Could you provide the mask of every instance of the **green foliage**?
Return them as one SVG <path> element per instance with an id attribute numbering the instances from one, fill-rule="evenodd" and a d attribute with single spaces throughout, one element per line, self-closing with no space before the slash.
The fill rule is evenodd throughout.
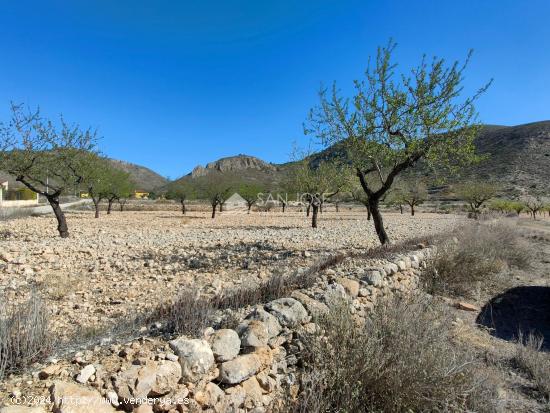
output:
<path id="1" fill-rule="evenodd" d="M 166 198 L 170 200 L 174 200 L 179 202 L 183 202 L 190 199 L 194 198 L 196 195 L 196 190 L 191 184 L 179 182 L 175 182 L 170 184 L 166 193 Z"/>
<path id="2" fill-rule="evenodd" d="M 479 213 L 483 205 L 492 198 L 496 196 L 498 192 L 498 187 L 494 184 L 489 182 L 475 181 L 470 181 L 455 186 L 454 189 L 457 196 L 468 203 L 470 211 L 476 214 Z"/>
<path id="3" fill-rule="evenodd" d="M 237 191 L 242 198 L 246 201 L 249 208 L 257 202 L 259 194 L 266 192 L 262 185 L 251 183 L 243 183 L 237 186 Z"/>
<path id="4" fill-rule="evenodd" d="M 96 137 L 94 132 L 90 130 L 81 130 L 78 125 L 69 125 L 62 117 L 58 125 L 43 118 L 38 111 L 33 112 L 25 110 L 22 105 L 12 105 L 12 119 L 6 124 L 0 125 L 0 161 L 1 167 L 31 190 L 49 198 L 57 199 L 61 195 L 72 190 L 83 182 L 83 169 L 87 160 L 88 154 L 95 150 Z"/>

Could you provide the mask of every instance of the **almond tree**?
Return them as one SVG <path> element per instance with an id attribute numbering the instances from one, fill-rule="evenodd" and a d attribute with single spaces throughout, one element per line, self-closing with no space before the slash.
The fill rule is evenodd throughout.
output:
<path id="1" fill-rule="evenodd" d="M 110 182 L 112 178 L 112 168 L 105 159 L 95 154 L 91 153 L 85 157 L 85 162 L 83 162 L 82 175 L 82 183 L 89 196 L 93 201 L 95 212 L 95 218 L 99 218 L 100 206 L 101 201 L 107 198 L 109 194 Z"/>
<path id="2" fill-rule="evenodd" d="M 83 163 L 89 153 L 95 150 L 96 138 L 95 132 L 89 130 L 83 130 L 77 125 L 68 125 L 62 117 L 59 123 L 55 124 L 41 116 L 38 110 L 34 111 L 26 110 L 23 106 L 11 104 L 12 115 L 11 120 L 0 128 L 0 146 L 3 150 L 1 154 L 1 163 L 4 170 L 18 181 L 34 192 L 44 197 L 51 206 L 57 221 L 57 230 L 62 238 L 68 237 L 69 233 L 65 215 L 60 205 L 60 196 L 68 193 L 82 184 L 83 178 Z"/>
<path id="3" fill-rule="evenodd" d="M 462 66 L 457 62 L 448 66 L 443 59 L 435 58 L 429 62 L 423 57 L 418 66 L 413 68 L 408 75 L 397 72 L 397 66 L 391 59 L 396 44 L 390 41 L 387 47 L 379 48 L 373 67 L 369 66 L 365 73 L 365 80 L 355 82 L 355 92 L 351 99 L 343 99 L 335 85 L 329 94 L 325 88 L 320 93 L 320 105 L 312 110 L 305 129 L 306 133 L 313 133 L 327 146 L 335 144 L 342 145 L 368 198 L 376 232 L 382 245 L 390 241 L 385 229 L 379 206 L 381 198 L 390 190 L 397 177 L 406 170 L 414 167 L 422 160 L 431 167 L 454 167 L 477 159 L 473 142 L 477 132 L 477 118 L 473 103 L 487 88 L 488 84 L 470 97 L 460 100 L 463 89 L 463 76 L 470 54 Z M 373 187 L 367 179 L 370 175 L 376 177 L 377 183 Z"/>
<path id="4" fill-rule="evenodd" d="M 182 214 L 185 215 L 186 213 L 186 201 L 192 197 L 193 189 L 191 185 L 178 182 L 174 182 L 176 183 L 171 184 L 166 194 L 166 198 L 169 199 L 174 200 L 180 203 L 181 207 Z"/>
<path id="5" fill-rule="evenodd" d="M 112 206 L 115 201 L 118 201 L 120 205 L 120 211 L 123 211 L 124 205 L 135 190 L 135 186 L 130 178 L 130 174 L 115 168 L 111 167 L 111 172 L 110 174 L 106 192 L 106 198 L 108 202 L 107 214 L 110 214 L 112 210 Z"/>
<path id="6" fill-rule="evenodd" d="M 208 200 L 212 208 L 212 212 L 211 216 L 213 220 L 216 215 L 216 207 L 221 206 L 228 198 L 233 190 L 234 186 L 233 181 L 219 172 L 212 172 L 205 176 L 194 178 L 192 184 L 195 189 L 198 198 Z"/>
<path id="7" fill-rule="evenodd" d="M 496 196 L 498 189 L 496 185 L 488 182 L 472 181 L 464 183 L 455 186 L 455 192 L 459 198 L 467 202 L 470 210 L 476 218 L 478 216 L 484 204 L 488 201 Z"/>
<path id="8" fill-rule="evenodd" d="M 312 228 L 317 228 L 317 224 L 318 212 L 324 202 L 337 194 L 346 183 L 346 173 L 343 167 L 333 162 L 321 161 L 316 165 L 312 165 L 310 157 L 306 157 L 296 165 L 292 172 L 295 187 L 300 191 L 303 200 L 312 211 Z"/>
<path id="9" fill-rule="evenodd" d="M 248 215 L 253 205 L 254 205 L 258 202 L 259 198 L 258 199 L 259 194 L 263 193 L 264 191 L 263 187 L 260 185 L 252 183 L 246 183 L 239 185 L 237 191 L 242 198 L 246 201 L 248 210 Z"/>
<path id="10" fill-rule="evenodd" d="M 410 208 L 411 216 L 415 216 L 415 206 L 421 205 L 423 203 L 427 200 L 428 194 L 426 185 L 424 183 L 417 180 L 409 181 L 405 183 L 404 191 L 401 194 L 402 199 Z"/>
<path id="11" fill-rule="evenodd" d="M 536 219 L 536 214 L 540 212 L 544 209 L 545 205 L 544 200 L 539 196 L 525 196 L 522 201 L 525 208 L 529 211 L 532 216 L 535 221 Z"/>

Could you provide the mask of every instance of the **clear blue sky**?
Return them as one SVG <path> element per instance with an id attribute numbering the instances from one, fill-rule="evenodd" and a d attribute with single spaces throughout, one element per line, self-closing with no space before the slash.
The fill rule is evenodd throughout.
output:
<path id="1" fill-rule="evenodd" d="M 471 0 L 335 1 L 321 0 L 187 1 L 137 0 L 51 1 L 3 0 L 0 18 L 0 116 L 5 119 L 10 100 L 40 106 L 48 117 L 62 113 L 69 120 L 99 128 L 102 151 L 109 156 L 141 164 L 174 178 L 190 171 L 195 165 L 238 153 L 251 154 L 272 162 L 287 162 L 293 141 L 304 141 L 302 126 L 309 109 L 317 103 L 318 85 L 336 80 L 346 90 L 354 78 L 360 77 L 369 56 L 392 36 L 398 43 L 397 57 L 403 69 L 417 62 L 423 53 L 461 60 L 472 47 L 476 53 L 467 75 L 467 87 L 473 89 L 492 77 L 495 82 L 478 106 L 483 122 L 510 125 L 550 119 L 550 0 Z"/>

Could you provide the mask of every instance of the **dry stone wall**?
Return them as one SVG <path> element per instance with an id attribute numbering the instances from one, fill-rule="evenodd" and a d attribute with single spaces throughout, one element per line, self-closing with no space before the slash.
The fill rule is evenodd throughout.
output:
<path id="1" fill-rule="evenodd" d="M 329 306 L 336 296 L 345 299 L 356 317 L 365 317 L 381 297 L 398 292 L 409 292 L 418 286 L 420 272 L 433 250 L 428 247 L 410 253 L 396 255 L 390 259 L 369 260 L 369 266 L 357 265 L 353 259 L 345 260 L 338 266 L 324 270 L 313 287 L 295 291 L 289 296 L 246 309 L 235 328 L 206 329 L 202 337 L 178 337 L 170 341 L 152 337 L 145 337 L 125 343 L 78 353 L 66 360 L 55 360 L 35 373 L 32 378 L 49 392 L 42 403 L 30 403 L 30 394 L 24 394 L 22 388 L 14 387 L 6 405 L 0 413 L 37 412 L 146 412 L 269 412 L 281 399 L 283 389 L 296 395 L 299 390 L 295 374 L 300 357 L 300 333 L 316 331 L 315 317 L 329 311 Z"/>

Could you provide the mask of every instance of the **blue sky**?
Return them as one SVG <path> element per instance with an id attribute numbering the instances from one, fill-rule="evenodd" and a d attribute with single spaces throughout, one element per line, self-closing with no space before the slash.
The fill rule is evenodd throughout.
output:
<path id="1" fill-rule="evenodd" d="M 494 84 L 478 104 L 482 122 L 510 125 L 550 119 L 550 1 L 470 0 L 453 1 L 439 0 L 390 1 L 324 0 L 187 1 L 139 0 L 50 1 L 2 0 L 0 19 L 0 117 L 6 119 L 10 100 L 39 106 L 51 118 L 62 112 L 68 120 L 97 128 L 102 138 L 100 145 L 106 155 L 148 166 L 161 174 L 175 178 L 190 171 L 195 165 L 243 152 L 273 162 L 287 162 L 294 141 L 305 142 L 302 125 L 310 108 L 316 104 L 319 86 L 337 80 L 341 88 L 348 91 L 352 80 L 360 77 L 370 56 L 391 37 L 398 42 L 396 57 L 404 70 L 417 62 L 423 53 L 462 60 L 470 47 L 476 51 L 466 77 L 466 88 L 472 90 L 494 77 Z"/>

